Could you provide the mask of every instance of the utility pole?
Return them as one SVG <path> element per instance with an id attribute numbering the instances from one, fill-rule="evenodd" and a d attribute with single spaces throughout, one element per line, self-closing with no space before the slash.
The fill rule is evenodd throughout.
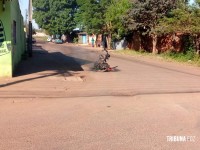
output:
<path id="1" fill-rule="evenodd" d="M 32 57 L 32 0 L 29 0 L 29 20 L 28 35 L 28 53 L 29 57 Z"/>
<path id="2" fill-rule="evenodd" d="M 28 9 L 26 9 L 25 16 L 25 22 L 24 23 L 26 31 L 26 38 L 28 38 L 28 34 L 29 36 L 28 31 Z"/>
<path id="3" fill-rule="evenodd" d="M 28 28 L 28 10 L 26 8 L 25 17 L 25 26 L 27 30 Z"/>

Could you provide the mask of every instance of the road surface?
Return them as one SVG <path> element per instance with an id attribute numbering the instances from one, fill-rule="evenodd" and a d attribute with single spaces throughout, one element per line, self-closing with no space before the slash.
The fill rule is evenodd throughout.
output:
<path id="1" fill-rule="evenodd" d="M 199 150 L 200 144 L 200 69 L 195 67 L 178 64 L 141 57 L 131 57 L 112 54 L 109 62 L 111 66 L 119 66 L 115 72 L 97 72 L 92 70 L 93 64 L 97 58 L 102 49 L 97 49 L 69 44 L 58 45 L 51 43 L 37 43 L 32 58 L 24 61 L 20 64 L 13 79 L 0 79 L 0 149 L 12 150 L 33 149 L 41 150 L 45 149 L 82 150 L 152 150 L 169 150 L 173 149 L 180 150 Z"/>

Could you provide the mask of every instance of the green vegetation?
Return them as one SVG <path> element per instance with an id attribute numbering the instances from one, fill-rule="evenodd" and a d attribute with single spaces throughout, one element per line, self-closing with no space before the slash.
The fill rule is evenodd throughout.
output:
<path id="1" fill-rule="evenodd" d="M 158 26 L 157 27 L 161 33 L 173 33 L 178 32 L 192 34 L 192 35 L 200 33 L 200 25 L 199 27 L 200 21 L 200 14 L 199 3 L 194 4 L 196 5 L 191 6 L 185 5 L 181 5 L 177 8 L 173 10 L 167 15 L 161 19 Z"/>
<path id="2" fill-rule="evenodd" d="M 73 43 L 77 44 L 78 42 L 78 38 L 74 38 L 73 41 Z"/>
<path id="3" fill-rule="evenodd" d="M 105 14 L 105 20 L 107 32 L 112 35 L 112 39 L 114 40 L 116 39 L 120 39 L 127 34 L 128 30 L 127 29 L 124 25 L 123 22 L 123 18 L 124 16 L 131 7 L 132 3 L 131 5 L 130 0 L 111 0 L 111 2 L 109 6 L 108 5 L 107 10 Z"/>
<path id="4" fill-rule="evenodd" d="M 120 50 L 114 51 L 114 53 L 119 54 L 133 56 L 150 56 L 153 54 L 149 53 L 148 53 L 143 50 L 138 51 L 126 49 L 124 50 Z"/>
<path id="5" fill-rule="evenodd" d="M 105 14 L 106 6 L 105 2 L 110 3 L 110 0 L 99 0 L 101 1 L 95 0 L 77 0 L 78 7 L 77 12 L 75 16 L 76 24 L 77 22 L 78 27 L 87 32 L 90 34 L 95 33 L 101 33 L 104 27 L 105 21 Z"/>
<path id="6" fill-rule="evenodd" d="M 144 57 L 149 58 L 169 61 L 183 63 L 198 66 L 200 66 L 200 56 L 198 55 L 196 55 L 195 51 L 192 49 L 189 50 L 185 53 L 182 52 L 180 53 L 173 51 L 168 51 L 164 53 L 160 54 L 154 54 L 145 52 L 145 50 L 142 50 L 138 51 L 126 49 L 127 50 L 122 50 L 114 51 L 113 53 L 122 55 L 126 55 L 134 57 Z"/>
<path id="7" fill-rule="evenodd" d="M 166 16 L 168 12 L 169 12 L 174 8 L 176 7 L 177 3 L 174 2 L 174 0 L 151 0 L 147 1 L 139 0 L 135 2 L 134 2 L 133 6 L 124 18 L 124 23 L 127 27 L 130 30 L 139 32 L 141 34 L 148 34 L 152 36 L 153 40 L 153 53 L 157 53 L 156 47 L 157 41 L 157 36 L 156 27 L 159 23 L 159 20 L 165 16 Z"/>
<path id="8" fill-rule="evenodd" d="M 77 7 L 76 0 L 52 0 L 33 0 L 34 13 L 33 16 L 40 28 L 42 28 L 46 30 L 51 34 L 55 34 L 70 33 L 76 26 L 74 19 L 74 15 Z"/>
<path id="9" fill-rule="evenodd" d="M 200 52 L 200 0 L 196 0 L 194 5 L 189 5 L 189 0 L 117 0 L 55 0 L 33 0 L 34 13 L 34 17 L 39 26 L 44 29 L 50 34 L 69 34 L 77 27 L 90 34 L 105 34 L 108 38 L 108 45 L 110 45 L 111 41 L 119 40 L 126 36 L 132 40 L 132 35 L 136 33 L 137 34 L 138 42 L 141 42 L 139 45 L 149 43 L 144 40 L 142 44 L 142 38 L 147 37 L 151 37 L 152 41 L 151 45 L 152 53 L 156 54 L 159 53 L 158 48 L 158 37 L 165 35 L 174 35 L 177 33 L 181 33 L 185 38 L 182 45 L 183 49 L 179 52 L 173 47 L 167 52 L 161 55 L 161 56 L 165 55 L 167 57 L 177 59 L 184 61 L 195 61 L 199 59 L 196 54 Z"/>
<path id="10" fill-rule="evenodd" d="M 200 66 L 200 58 L 199 60 L 200 56 L 198 54 L 197 56 L 194 49 L 190 49 L 185 53 L 182 52 L 180 53 L 172 51 L 169 51 L 161 54 L 162 57 L 169 60 L 170 58 L 170 60 L 174 60 L 178 62 L 185 62 L 190 64 L 194 64 Z"/>

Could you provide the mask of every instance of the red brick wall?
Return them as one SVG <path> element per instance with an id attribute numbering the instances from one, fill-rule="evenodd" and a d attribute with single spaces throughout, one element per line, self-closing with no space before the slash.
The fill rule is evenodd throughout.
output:
<path id="1" fill-rule="evenodd" d="M 158 36 L 157 47 L 159 53 L 161 53 L 170 50 L 174 50 L 178 52 L 183 50 L 183 44 L 184 46 L 183 39 L 184 35 L 180 33 L 175 33 L 177 34 L 171 34 L 160 36 Z M 152 38 L 149 36 L 148 35 L 144 36 L 140 36 L 140 35 L 136 33 L 131 36 L 133 37 L 129 37 L 128 42 L 128 47 L 129 49 L 133 49 L 137 51 L 141 49 L 146 50 L 148 52 L 152 52 L 153 45 L 152 42 Z"/>

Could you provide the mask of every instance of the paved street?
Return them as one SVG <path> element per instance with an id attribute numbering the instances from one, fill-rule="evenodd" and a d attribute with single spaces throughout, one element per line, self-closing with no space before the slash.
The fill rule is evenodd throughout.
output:
<path id="1" fill-rule="evenodd" d="M 112 66 L 119 66 L 115 72 L 97 72 L 92 70 L 92 67 L 102 49 L 66 44 L 58 45 L 51 43 L 45 43 L 39 42 L 34 49 L 33 57 L 23 61 L 16 70 L 14 79 L 0 79 L 0 149 L 18 150 L 27 149 L 39 149 L 88 150 L 105 150 L 109 149 L 114 150 L 166 150 L 170 149 L 181 150 L 199 150 L 200 143 L 200 68 L 167 62 L 159 58 L 155 60 L 138 56 L 136 57 L 122 56 L 111 53 L 111 57 L 108 63 Z M 178 137 L 187 137 L 189 140 L 182 142 L 175 142 L 169 141 L 169 136 Z"/>

